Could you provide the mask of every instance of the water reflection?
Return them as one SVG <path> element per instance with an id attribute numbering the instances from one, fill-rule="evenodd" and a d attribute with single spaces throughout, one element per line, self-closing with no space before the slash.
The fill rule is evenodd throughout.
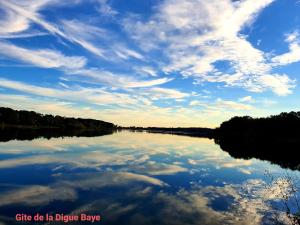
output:
<path id="1" fill-rule="evenodd" d="M 281 167 L 296 170 L 300 170 L 300 164 L 299 160 L 295 155 L 300 146 L 299 139 L 282 139 L 278 138 L 274 141 L 267 138 L 264 140 L 260 139 L 256 140 L 250 139 L 242 140 L 229 137 L 216 138 L 215 142 L 220 145 L 221 149 L 229 153 L 232 157 L 244 159 L 248 159 L 255 158 L 263 160 L 267 160 L 273 163 L 280 165 Z"/>
<path id="2" fill-rule="evenodd" d="M 18 128 L 6 128 L 0 127 L 0 142 L 6 142 L 12 140 L 32 140 L 37 138 L 41 138 L 43 137 L 48 139 L 52 138 L 56 138 L 64 136 L 65 137 L 86 137 L 101 136 L 111 134 L 116 130 L 112 129 L 104 129 L 100 130 L 84 129 L 59 129 L 51 128 L 53 129 L 41 128 L 34 129 Z"/>
<path id="3" fill-rule="evenodd" d="M 21 224 L 14 219 L 15 213 L 25 213 L 32 214 L 38 212 L 42 214 L 49 213 L 79 214 L 84 212 L 91 214 L 100 214 L 103 218 L 98 224 L 274 224 L 275 219 L 286 225 L 289 221 L 284 211 L 279 210 L 275 203 L 281 201 L 285 197 L 282 186 L 284 182 L 274 182 L 279 179 L 268 180 L 265 175 L 265 170 L 272 174 L 282 174 L 288 172 L 280 167 L 263 161 L 235 159 L 218 147 L 212 140 L 188 137 L 157 134 L 124 132 L 106 136 L 96 137 L 37 139 L 30 141 L 11 141 L 0 144 L 0 220 L 3 224 Z M 293 176 L 298 176 L 298 172 L 288 171 Z M 50 222 L 47 224 L 61 224 Z"/>

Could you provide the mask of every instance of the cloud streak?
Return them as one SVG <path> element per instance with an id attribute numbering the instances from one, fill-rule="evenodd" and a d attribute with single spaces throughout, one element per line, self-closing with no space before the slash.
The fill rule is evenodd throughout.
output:
<path id="1" fill-rule="evenodd" d="M 271 4 L 273 0 L 256 1 L 249 0 L 234 2 L 227 0 L 206 2 L 201 0 L 189 1 L 170 0 L 162 2 L 157 9 L 155 14 L 148 21 L 143 22 L 134 17 L 130 17 L 124 20 L 124 26 L 128 33 L 135 40 L 136 40 L 145 51 L 149 51 L 159 49 L 163 47 L 166 48 L 165 53 L 170 62 L 162 69 L 167 73 L 178 72 L 185 77 L 193 77 L 197 83 L 210 82 L 216 82 L 225 83 L 226 86 L 234 86 L 241 87 L 253 92 L 261 92 L 266 90 L 270 90 L 279 95 L 286 95 L 290 93 L 294 82 L 284 74 L 273 74 L 271 71 L 273 65 L 268 63 L 266 54 L 253 46 L 241 32 L 246 26 L 253 23 L 260 12 Z M 219 62 L 227 62 L 230 70 L 226 71 L 222 71 L 214 65 Z M 271 80 L 277 82 L 276 87 L 269 81 Z M 292 51 L 297 52 L 295 45 Z M 289 55 L 284 57 L 293 57 Z"/>
<path id="2" fill-rule="evenodd" d="M 38 50 L 24 48 L 5 42 L 0 42 L 0 46 L 1 54 L 9 57 L 13 59 L 20 60 L 27 63 L 44 68 L 54 68 L 69 69 L 69 70 L 82 68 L 86 65 L 87 61 L 86 57 L 78 56 L 66 56 L 62 53 L 60 51 L 48 49 L 36 49 Z"/>
<path id="3" fill-rule="evenodd" d="M 287 43 L 289 43 L 289 52 L 285 53 L 281 55 L 278 55 L 273 58 L 272 59 L 272 63 L 273 61 L 274 65 L 278 65 L 281 66 L 286 65 L 300 61 L 300 42 L 299 33 L 296 31 L 292 33 L 287 35 L 286 40 Z"/>

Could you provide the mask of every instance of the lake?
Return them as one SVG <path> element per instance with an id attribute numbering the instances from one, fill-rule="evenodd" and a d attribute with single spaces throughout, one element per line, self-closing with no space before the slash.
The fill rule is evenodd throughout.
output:
<path id="1" fill-rule="evenodd" d="M 30 141 L 20 141 L 14 140 L 0 143 L 0 225 L 23 224 L 92 224 L 91 222 L 74 222 L 45 221 L 46 214 L 72 220 L 72 216 L 79 215 L 101 215 L 101 220 L 93 224 L 134 224 L 139 225 L 156 224 L 199 224 L 204 225 L 209 224 L 292 224 L 293 219 L 286 214 L 287 210 L 294 212 L 298 211 L 297 203 L 298 193 L 297 189 L 299 172 L 282 168 L 269 162 L 256 159 L 245 160 L 232 158 L 228 153 L 223 151 L 210 139 L 162 134 L 123 131 L 109 135 L 94 137 L 41 138 Z M 38 214 L 44 216 L 44 221 L 26 221 L 26 217 Z M 15 220 L 18 213 L 24 215 L 23 222 Z"/>

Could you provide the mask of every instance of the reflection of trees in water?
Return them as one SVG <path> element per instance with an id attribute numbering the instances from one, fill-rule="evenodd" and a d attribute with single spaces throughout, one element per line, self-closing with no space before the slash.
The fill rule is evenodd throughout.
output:
<path id="1" fill-rule="evenodd" d="M 220 145 L 221 149 L 229 153 L 233 158 L 249 159 L 254 158 L 262 160 L 266 160 L 274 164 L 280 165 L 283 168 L 288 168 L 294 170 L 300 170 L 300 159 L 297 157 L 298 153 L 297 153 L 300 148 L 300 139 L 298 143 L 289 143 L 282 141 L 282 142 L 274 140 L 275 141 L 269 140 L 257 140 L 252 142 L 250 139 L 249 141 L 246 139 L 244 140 L 232 138 L 222 138 L 218 139 L 215 139 L 215 143 Z"/>
<path id="2" fill-rule="evenodd" d="M 86 137 L 101 136 L 103 135 L 112 134 L 113 130 L 99 130 L 77 129 L 18 129 L 9 128 L 5 129 L 0 129 L 0 142 L 6 142 L 12 140 L 32 140 L 38 138 L 48 138 L 46 139 L 61 137 L 81 137 L 79 136 Z"/>
<path id="3" fill-rule="evenodd" d="M 266 171 L 266 177 L 270 180 L 269 184 L 265 186 L 265 194 L 264 198 L 273 209 L 274 209 L 275 221 L 277 224 L 281 224 L 283 220 L 282 215 L 280 212 L 284 212 L 285 214 L 284 224 L 299 225 L 300 223 L 300 213 L 299 190 L 299 181 L 298 177 L 290 175 L 288 172 L 284 174 L 275 175 L 268 171 Z"/>
<path id="4" fill-rule="evenodd" d="M 300 112 L 291 112 L 265 118 L 235 117 L 227 121 L 222 123 L 220 127 L 215 130 L 215 143 L 220 145 L 221 149 L 229 153 L 232 157 L 246 159 L 256 158 L 262 160 L 266 160 L 279 165 L 284 168 L 288 168 L 294 170 L 300 170 L 300 160 L 297 153 L 300 148 Z M 299 187 L 300 180 L 287 174 L 283 175 L 275 175 L 267 172 L 270 184 L 265 186 L 265 193 L 264 200 L 272 205 L 277 216 L 275 224 L 291 224 L 295 225 L 300 224 L 300 205 L 298 197 L 299 193 Z M 283 216 L 284 211 L 285 219 L 283 223 Z"/>
<path id="5" fill-rule="evenodd" d="M 73 118 L 58 116 L 49 115 L 45 115 L 31 111 L 19 111 L 8 108 L 0 107 L 0 141 L 8 141 L 13 139 L 24 140 L 31 140 L 35 138 L 43 137 L 48 138 L 54 137 L 69 136 L 98 136 L 111 133 L 117 128 L 114 124 L 99 120 L 89 119 Z"/>
<path id="6" fill-rule="evenodd" d="M 246 159 L 255 158 L 263 160 L 267 160 L 273 163 L 275 163 L 285 168 L 298 169 L 300 162 L 299 158 L 297 157 L 297 152 L 300 148 L 300 112 L 292 112 L 288 113 L 282 113 L 278 115 L 265 118 L 237 117 L 232 118 L 228 121 L 222 123 L 220 127 L 215 130 L 215 141 L 223 150 L 228 152 L 232 156 L 236 158 L 242 158 Z"/>

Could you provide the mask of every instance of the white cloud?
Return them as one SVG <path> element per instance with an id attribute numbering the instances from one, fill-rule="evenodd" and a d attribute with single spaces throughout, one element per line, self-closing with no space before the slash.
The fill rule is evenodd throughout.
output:
<path id="1" fill-rule="evenodd" d="M 42 0 L 34 1 L 30 0 L 29 2 L 21 3 L 16 1 L 8 2 L 0 2 L 0 4 L 8 15 L 2 24 L 4 28 L 0 34 L 7 34 L 25 31 L 29 29 L 31 23 L 35 23 L 51 33 L 51 34 L 59 36 L 69 41 L 79 45 L 90 52 L 107 60 L 115 60 L 108 55 L 105 47 L 100 47 L 101 45 L 96 40 L 100 38 L 107 38 L 112 36 L 105 32 L 105 30 L 76 20 L 63 20 L 61 21 L 63 29 L 61 29 L 57 26 L 43 19 L 41 15 L 37 12 L 50 4 L 55 5 L 61 5 L 59 1 Z M 143 56 L 135 51 L 121 46 L 119 51 L 114 53 L 117 57 L 126 58 L 133 57 L 141 60 Z M 104 7 L 108 10 L 106 2 L 107 1 L 99 0 Z M 9 30 L 10 27 L 15 27 L 13 30 Z M 15 16 L 17 20 L 13 19 Z"/>
<path id="2" fill-rule="evenodd" d="M 295 81 L 290 80 L 288 76 L 284 74 L 282 75 L 278 74 L 274 74 L 270 75 L 271 74 L 265 74 L 267 75 L 263 75 L 257 78 L 259 83 L 263 84 L 262 85 L 270 87 L 274 92 L 275 93 L 280 96 L 284 96 L 289 94 L 292 93 L 291 89 L 295 87 Z"/>
<path id="3" fill-rule="evenodd" d="M 69 37 L 67 39 L 80 45 L 87 50 L 91 52 L 96 55 L 97 55 L 106 59 L 105 52 L 105 50 L 97 45 L 93 44 L 93 40 L 97 38 L 99 38 L 107 36 L 107 35 L 106 31 L 100 28 L 83 23 L 77 20 L 72 20 L 68 21 L 63 19 L 62 23 L 64 32 L 64 36 L 65 36 Z"/>
<path id="4" fill-rule="evenodd" d="M 286 35 L 286 42 L 290 43 L 289 44 L 289 52 L 285 53 L 281 55 L 278 55 L 272 58 L 272 62 L 276 65 L 285 65 L 293 63 L 298 62 L 300 61 L 300 44 L 299 33 L 296 31 L 292 33 Z"/>
<path id="5" fill-rule="evenodd" d="M 4 32 L 4 34 L 1 34 L 0 32 L 0 38 L 3 39 L 10 39 L 23 38 L 27 38 L 41 36 L 45 36 L 49 34 L 45 32 L 34 31 L 30 31 L 30 32 L 13 33 L 8 33 Z"/>
<path id="6" fill-rule="evenodd" d="M 112 17 L 118 14 L 118 12 L 111 7 L 108 2 L 108 0 L 98 0 L 100 6 L 98 7 L 98 11 L 100 12 L 102 16 L 105 16 Z"/>
<path id="7" fill-rule="evenodd" d="M 46 49 L 28 49 L 17 46 L 7 42 L 0 42 L 0 54 L 15 59 L 37 66 L 45 68 L 52 68 L 73 69 L 77 69 L 81 68 L 85 66 L 87 62 L 87 58 L 80 56 L 67 56 L 56 50 Z"/>
<path id="8" fill-rule="evenodd" d="M 2 15 L 0 23 L 0 34 L 2 35 L 6 34 L 11 34 L 24 31 L 30 28 L 30 20 L 26 17 L 17 13 L 16 12 L 13 7 L 9 7 L 14 4 L 19 4 L 23 6 L 26 10 L 30 12 L 35 13 L 41 8 L 46 5 L 50 1 L 43 1 L 39 0 L 35 1 L 36 2 L 30 0 L 25 2 L 18 2 L 13 0 L 13 1 L 8 2 L 2 1 L 0 2 L 0 6 L 6 7 L 5 10 L 2 10 Z"/>
<path id="9" fill-rule="evenodd" d="M 160 78 L 160 79 L 145 81 L 133 81 L 128 83 L 127 86 L 127 87 L 131 88 L 140 87 L 145 87 L 154 86 L 166 83 L 173 80 L 172 78 Z"/>
<path id="10" fill-rule="evenodd" d="M 246 102 L 253 103 L 255 101 L 252 96 L 246 96 L 238 99 L 240 100 L 238 101 L 242 102 Z"/>
<path id="11" fill-rule="evenodd" d="M 161 78 L 153 80 L 143 80 L 137 79 L 133 77 L 120 74 L 114 74 L 108 71 L 102 71 L 98 69 L 83 69 L 81 70 L 71 71 L 72 76 L 73 75 L 79 75 L 83 77 L 89 78 L 94 82 L 98 82 L 106 84 L 108 84 L 113 87 L 133 88 L 146 87 L 154 86 L 162 84 L 169 82 L 173 80 L 172 78 Z"/>
<path id="12" fill-rule="evenodd" d="M 157 72 L 154 68 L 146 66 L 139 66 L 134 68 L 136 72 L 140 75 L 144 76 L 146 75 L 144 74 L 149 75 L 153 77 L 156 77 L 157 76 Z"/>
<path id="13" fill-rule="evenodd" d="M 189 106 L 201 106 L 203 109 L 203 111 L 213 115 L 215 114 L 217 116 L 221 116 L 222 113 L 235 113 L 235 115 L 238 111 L 242 112 L 246 112 L 250 110 L 255 110 L 254 106 L 250 104 L 245 104 L 248 103 L 252 103 L 253 101 L 251 97 L 251 101 L 248 96 L 246 97 L 241 99 L 240 98 L 238 102 L 236 101 L 228 100 L 224 100 L 220 98 L 216 99 L 216 101 L 214 102 L 202 102 L 198 100 L 194 100 L 190 102 Z"/>
<path id="14" fill-rule="evenodd" d="M 88 88 L 78 87 L 70 89 L 59 89 L 43 87 L 37 86 L 15 81 L 0 78 L 0 87 L 8 88 L 25 93 L 30 94 L 52 98 L 66 100 L 74 102 L 83 102 L 98 105 L 113 105 L 115 104 L 121 106 L 135 105 L 143 103 L 137 98 L 127 94 L 114 92 L 108 92 L 103 90 L 99 88 Z"/>
<path id="15" fill-rule="evenodd" d="M 232 101 L 228 101 L 220 99 L 217 99 L 216 103 L 216 107 L 220 107 L 228 109 L 237 110 L 249 110 L 253 109 L 253 106 L 252 106 L 248 104 L 240 103 Z"/>
<path id="16" fill-rule="evenodd" d="M 17 26 L 17 29 L 12 31 L 13 32 L 19 32 L 24 31 L 30 28 L 31 23 L 35 23 L 39 25 L 45 29 L 46 30 L 53 34 L 56 34 L 67 39 L 69 38 L 60 30 L 55 26 L 42 19 L 43 18 L 39 15 L 38 11 L 42 9 L 46 6 L 50 4 L 59 4 L 59 1 L 55 0 L 54 1 L 46 0 L 42 0 L 32 1 L 34 0 L 25 1 L 19 2 L 21 1 L 12 0 L 14 1 L 1 1 L 0 4 L 2 6 L 6 13 L 11 13 L 12 16 L 20 19 L 19 26 Z M 10 27 L 12 21 L 8 19 L 7 19 L 3 22 L 6 26 Z"/>
<path id="17" fill-rule="evenodd" d="M 49 113 L 59 114 L 67 116 L 81 116 L 85 117 L 90 116 L 97 119 L 97 110 L 83 110 L 75 106 L 82 103 L 98 106 L 102 105 L 118 107 L 118 109 L 112 109 L 102 110 L 101 114 L 106 120 L 114 122 L 117 120 L 120 124 L 120 114 L 128 116 L 137 113 L 141 113 L 141 110 L 147 110 L 149 107 L 149 114 L 153 110 L 158 111 L 158 115 L 166 110 L 162 108 L 151 108 L 152 103 L 151 96 L 157 100 L 160 99 L 174 99 L 187 97 L 189 95 L 175 90 L 159 88 L 141 88 L 136 92 L 128 88 L 128 92 L 108 91 L 102 88 L 92 88 L 76 86 L 67 86 L 64 83 L 63 88 L 51 88 L 27 84 L 22 82 L 14 81 L 0 78 L 0 87 L 9 89 L 31 95 L 35 95 L 34 99 L 38 99 L 40 97 L 46 97 L 47 99 L 36 101 L 34 100 L 30 101 L 26 97 L 9 95 L 4 95 L 0 96 L 0 103 L 6 100 L 10 103 L 4 105 L 14 108 L 15 105 L 21 105 L 25 108 L 32 109 L 46 113 L 51 112 Z M 65 100 L 70 103 L 67 105 L 65 104 Z M 57 84 L 61 86 L 61 82 Z M 127 109 L 126 113 L 123 109 Z M 129 113 L 131 109 L 133 112 Z"/>
<path id="18" fill-rule="evenodd" d="M 195 0 L 182 1 L 178 0 L 171 0 L 165 1 L 158 6 L 155 14 L 147 21 L 143 22 L 136 16 L 127 17 L 124 21 L 124 28 L 134 40 L 136 40 L 145 51 L 164 49 L 165 54 L 168 58 L 169 62 L 163 69 L 165 73 L 178 72 L 185 76 L 191 76 L 196 79 L 196 83 L 209 82 L 223 82 L 227 86 L 234 86 L 241 87 L 254 92 L 261 92 L 269 89 L 280 95 L 287 95 L 293 87 L 293 81 L 289 79 L 286 75 L 271 74 L 272 65 L 268 64 L 266 54 L 252 45 L 245 36 L 240 35 L 241 30 L 255 21 L 256 17 L 263 9 L 271 4 L 274 0 L 246 0 L 242 1 L 216 0 L 211 1 Z M 260 76 L 273 76 L 277 83 L 282 81 L 280 90 L 270 83 L 264 81 Z M 231 71 L 219 71 L 214 64 L 222 61 L 227 61 Z"/>
<path id="19" fill-rule="evenodd" d="M 67 56 L 60 52 L 56 50 L 48 49 L 29 49 L 17 46 L 7 42 L 0 41 L 0 55 L 3 55 L 13 59 L 20 60 L 27 63 L 40 67 L 45 68 L 54 68 L 59 69 L 68 74 L 79 75 L 84 77 L 88 77 L 92 79 L 96 82 L 116 87 L 130 88 L 145 87 L 154 86 L 166 83 L 172 80 L 172 78 L 161 78 L 153 80 L 144 80 L 136 79 L 131 76 L 116 74 L 107 71 L 103 71 L 96 69 L 86 69 L 87 59 L 82 56 Z"/>
<path id="20" fill-rule="evenodd" d="M 155 88 L 144 89 L 142 94 L 144 94 L 152 99 L 181 99 L 190 96 L 188 93 L 181 92 L 177 90 L 173 89 L 165 88 L 153 87 Z"/>
<path id="21" fill-rule="evenodd" d="M 157 126 L 157 121 L 159 121 L 159 125 L 167 127 L 172 126 L 206 126 L 210 127 L 215 126 L 219 123 L 216 122 L 213 114 L 204 114 L 199 112 L 188 110 L 181 112 L 174 110 L 171 108 L 158 107 L 150 104 L 146 104 L 144 97 L 128 95 L 128 101 L 117 96 L 113 97 L 105 96 L 103 102 L 101 97 L 100 99 L 86 100 L 86 93 L 79 93 L 77 95 L 69 96 L 68 99 L 69 103 L 65 103 L 66 100 L 58 101 L 57 97 L 53 98 L 49 97 L 45 98 L 36 96 L 0 94 L 0 102 L 2 106 L 9 107 L 20 110 L 31 110 L 46 114 L 60 115 L 62 116 L 86 118 L 98 119 L 112 122 L 119 125 L 126 126 L 136 125 L 137 126 Z M 85 100 L 85 104 L 104 104 L 108 107 L 100 110 L 96 107 L 85 107 L 74 103 L 80 102 L 83 97 Z M 120 105 L 117 107 L 110 107 L 110 104 Z M 58 97 L 62 99 L 66 99 L 68 97 Z M 40 90 L 44 92 L 48 90 Z M 221 121 L 224 118 L 220 118 Z"/>
<path id="22" fill-rule="evenodd" d="M 197 100 L 192 100 L 194 101 L 191 101 L 189 105 L 192 106 L 206 106 L 206 104 L 202 102 Z"/>
<path id="23" fill-rule="evenodd" d="M 287 33 L 286 36 L 286 42 L 291 43 L 295 41 L 299 40 L 299 33 L 296 29 L 295 31 L 291 33 Z"/>
<path id="24" fill-rule="evenodd" d="M 119 44 L 118 45 L 114 45 L 112 51 L 114 51 L 115 54 L 119 57 L 123 59 L 135 58 L 136 59 L 143 60 L 144 58 L 144 56 L 139 53 L 138 52 L 131 49 L 127 48 L 126 47 Z"/>
<path id="25" fill-rule="evenodd" d="M 99 27 L 82 22 L 78 20 L 63 20 L 61 21 L 63 28 L 64 33 L 68 38 L 68 40 L 78 44 L 87 50 L 101 57 L 106 60 L 110 61 L 114 61 L 118 59 L 126 60 L 130 58 L 134 58 L 139 60 L 143 60 L 145 58 L 141 54 L 134 50 L 127 47 L 122 41 L 117 39 L 115 34 L 104 29 Z"/>

